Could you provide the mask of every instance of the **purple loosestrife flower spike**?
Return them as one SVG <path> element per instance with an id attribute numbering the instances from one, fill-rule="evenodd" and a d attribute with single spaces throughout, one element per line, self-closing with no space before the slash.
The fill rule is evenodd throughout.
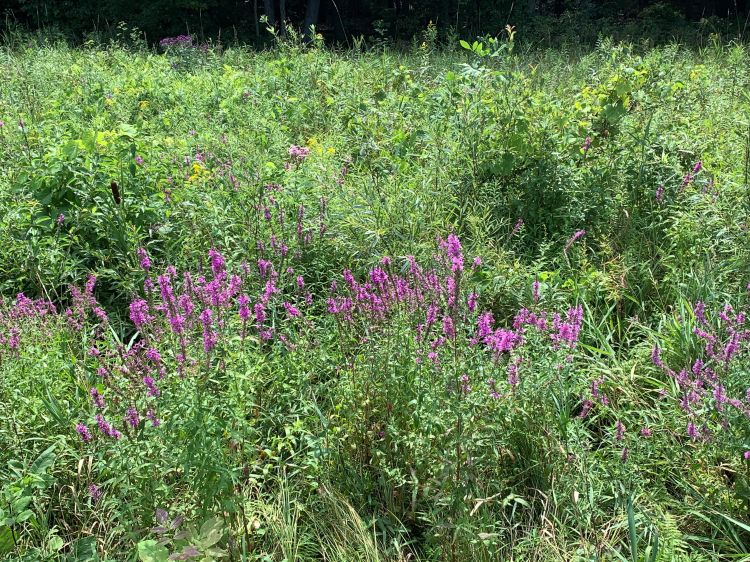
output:
<path id="1" fill-rule="evenodd" d="M 98 409 L 102 409 L 106 406 L 103 395 L 95 388 L 91 388 L 90 393 L 94 406 Z"/>
<path id="2" fill-rule="evenodd" d="M 149 314 L 149 307 L 147 302 L 142 299 L 137 299 L 130 304 L 130 318 L 136 328 L 140 329 L 149 322 L 152 318 Z"/>
<path id="3" fill-rule="evenodd" d="M 564 251 L 566 254 L 575 242 L 582 238 L 586 234 L 586 230 L 578 230 L 570 237 L 565 246 Z"/>
<path id="4" fill-rule="evenodd" d="M 299 317 L 300 313 L 298 309 L 288 302 L 284 301 L 283 305 L 288 315 L 292 317 Z"/>
<path id="5" fill-rule="evenodd" d="M 140 419 L 138 411 L 133 407 L 129 407 L 126 412 L 125 416 L 125 420 L 126 424 L 127 424 L 133 428 L 137 427 L 140 423 Z"/>
<path id="6" fill-rule="evenodd" d="M 615 437 L 617 441 L 622 441 L 624 438 L 624 436 L 626 429 L 623 423 L 619 420 L 616 423 L 616 435 Z"/>
<path id="7" fill-rule="evenodd" d="M 88 487 L 88 492 L 93 502 L 94 503 L 99 502 L 98 501 L 101 497 L 102 493 L 101 491 L 96 484 L 90 484 Z"/>
<path id="8" fill-rule="evenodd" d="M 152 265 L 150 258 L 146 249 L 141 247 L 137 249 L 137 254 L 139 261 L 140 267 L 145 271 L 149 271 Z"/>
<path id="9" fill-rule="evenodd" d="M 80 437 L 84 442 L 90 442 L 93 438 L 88 427 L 81 423 L 76 424 L 76 430 Z"/>
<path id="10" fill-rule="evenodd" d="M 532 295 L 533 301 L 535 304 L 539 302 L 540 298 L 540 282 L 536 279 L 532 284 Z"/>
<path id="11" fill-rule="evenodd" d="M 665 189 L 663 185 L 659 185 L 656 190 L 655 195 L 656 202 L 660 204 L 663 202 L 664 197 L 665 193 Z"/>

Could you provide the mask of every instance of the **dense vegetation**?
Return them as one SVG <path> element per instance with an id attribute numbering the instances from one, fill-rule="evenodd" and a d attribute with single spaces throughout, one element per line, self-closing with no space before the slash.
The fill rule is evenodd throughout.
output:
<path id="1" fill-rule="evenodd" d="M 469 37 L 498 33 L 505 25 L 518 26 L 520 43 L 548 46 L 570 43 L 592 43 L 602 34 L 617 38 L 639 37 L 661 45 L 673 40 L 698 44 L 711 33 L 720 33 L 742 38 L 750 31 L 750 4 L 743 0 L 379 0 L 5 0 L 4 21 L 0 21 L 0 30 L 18 26 L 82 43 L 88 40 L 104 40 L 122 35 L 122 24 L 139 30 L 142 38 L 155 45 L 165 35 L 191 34 L 202 42 L 210 38 L 215 44 L 230 44 L 238 39 L 259 46 L 272 40 L 268 27 L 283 35 L 287 29 L 281 22 L 307 32 L 311 26 L 331 44 L 351 47 L 354 38 L 363 36 L 370 40 L 385 39 L 409 42 L 431 22 L 437 25 L 444 40 L 449 41 L 456 36 Z"/>
<path id="2" fill-rule="evenodd" d="M 515 49 L 513 29 L 496 39 L 438 47 L 436 28 L 429 26 L 411 52 L 393 52 L 385 44 L 338 53 L 290 38 L 267 50 L 196 48 L 185 37 L 166 40 L 157 53 L 136 42 L 75 49 L 13 40 L 0 54 L 0 380 L 0 556 L 8 560 L 404 560 L 597 560 L 662 561 L 736 560 L 750 557 L 750 335 L 747 316 L 750 255 L 747 220 L 750 167 L 750 55 L 745 45 L 712 38 L 698 51 L 672 44 L 650 50 L 604 40 L 589 52 Z"/>

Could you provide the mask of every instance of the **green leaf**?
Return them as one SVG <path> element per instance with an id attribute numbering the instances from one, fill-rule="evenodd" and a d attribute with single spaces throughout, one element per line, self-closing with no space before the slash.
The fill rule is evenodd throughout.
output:
<path id="1" fill-rule="evenodd" d="M 470 44 L 466 41 L 464 40 L 460 40 L 460 43 L 461 47 L 468 50 L 472 50 L 472 48 Z"/>
<path id="2" fill-rule="evenodd" d="M 55 450 L 55 444 L 53 444 L 40 454 L 32 464 L 30 468 L 31 473 L 42 477 L 48 469 L 52 467 L 56 459 Z"/>
<path id="3" fill-rule="evenodd" d="M 200 544 L 205 549 L 210 547 L 220 541 L 223 535 L 224 521 L 218 517 L 212 517 L 203 523 L 200 529 Z"/>
<path id="4" fill-rule="evenodd" d="M 13 539 L 11 530 L 8 526 L 4 526 L 0 522 L 0 555 L 4 555 L 12 551 L 14 547 Z"/>
<path id="5" fill-rule="evenodd" d="M 139 542 L 137 546 L 139 560 L 142 562 L 167 562 L 169 557 L 169 551 L 163 546 L 159 544 L 154 540 L 145 540 Z"/>

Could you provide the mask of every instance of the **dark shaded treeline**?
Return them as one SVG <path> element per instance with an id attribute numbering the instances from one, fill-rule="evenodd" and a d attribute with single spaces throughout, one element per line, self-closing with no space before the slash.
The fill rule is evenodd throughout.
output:
<path id="1" fill-rule="evenodd" d="M 749 0 L 680 1 L 622 0 L 270 0 L 0 0 L 4 18 L 2 25 L 20 26 L 27 29 L 57 32 L 76 42 L 95 34 L 105 37 L 115 35 L 119 21 L 144 32 L 148 40 L 154 42 L 169 35 L 190 34 L 199 38 L 218 37 L 260 44 L 269 37 L 265 27 L 270 24 L 284 32 L 280 22 L 284 21 L 300 30 L 308 30 L 312 24 L 328 41 L 345 42 L 352 36 L 382 36 L 392 39 L 409 39 L 433 22 L 443 34 L 453 29 L 458 35 L 470 37 L 487 33 L 496 34 L 505 24 L 512 24 L 550 40 L 564 34 L 555 25 L 581 26 L 574 34 L 582 39 L 598 33 L 585 33 L 585 28 L 602 32 L 623 30 L 626 23 L 634 24 L 630 31 L 642 29 L 646 35 L 664 36 L 665 40 L 680 34 L 697 22 L 710 20 L 723 21 L 727 29 L 745 36 Z M 259 21 L 264 15 L 268 24 Z"/>

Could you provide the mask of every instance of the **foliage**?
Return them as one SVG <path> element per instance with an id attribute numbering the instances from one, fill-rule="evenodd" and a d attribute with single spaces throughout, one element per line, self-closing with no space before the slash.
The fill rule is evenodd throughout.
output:
<path id="1" fill-rule="evenodd" d="M 641 561 L 740 559 L 750 554 L 750 435 L 747 196 L 750 149 L 748 54 L 744 45 L 713 40 L 696 52 L 675 44 L 649 49 L 605 39 L 589 52 L 530 50 L 514 28 L 441 48 L 438 28 L 430 25 L 410 52 L 394 52 L 384 40 L 371 50 L 331 51 L 289 32 L 268 52 L 199 44 L 194 38 L 174 37 L 152 52 L 136 39 L 101 47 L 15 45 L 0 52 L 0 291 L 0 462 L 0 557 L 10 560 L 404 560 L 616 560 Z"/>

